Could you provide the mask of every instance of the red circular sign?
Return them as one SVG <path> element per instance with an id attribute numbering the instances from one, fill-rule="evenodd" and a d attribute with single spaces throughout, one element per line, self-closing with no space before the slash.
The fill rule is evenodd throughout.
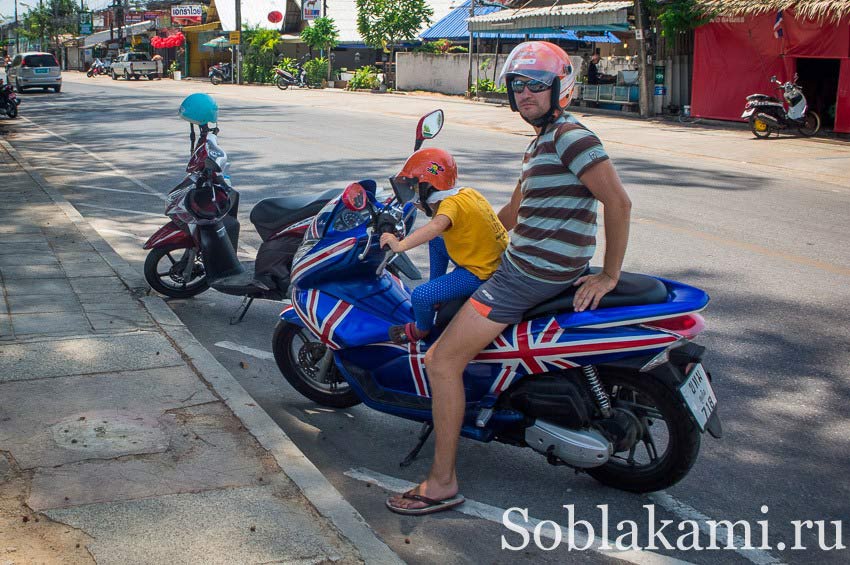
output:
<path id="1" fill-rule="evenodd" d="M 269 22 L 274 23 L 278 23 L 282 21 L 283 19 L 283 14 L 279 11 L 273 11 L 269 12 L 268 17 Z"/>

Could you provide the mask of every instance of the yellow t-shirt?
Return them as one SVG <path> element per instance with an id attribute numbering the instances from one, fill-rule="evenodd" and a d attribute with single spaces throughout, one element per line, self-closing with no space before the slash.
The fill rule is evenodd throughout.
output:
<path id="1" fill-rule="evenodd" d="M 442 234 L 448 253 L 453 261 L 471 272 L 480 279 L 486 280 L 494 273 L 501 263 L 501 256 L 510 241 L 508 235 L 489 202 L 477 191 L 471 188 L 462 188 L 458 194 L 451 196 L 440 202 L 435 215 L 446 215 L 453 224 Z"/>

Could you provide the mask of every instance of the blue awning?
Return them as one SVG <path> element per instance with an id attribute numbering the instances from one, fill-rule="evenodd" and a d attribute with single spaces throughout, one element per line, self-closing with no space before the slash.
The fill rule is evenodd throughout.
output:
<path id="1" fill-rule="evenodd" d="M 419 36 L 424 40 L 447 39 L 453 41 L 467 41 L 469 37 L 467 18 L 469 18 L 469 0 L 467 0 Z M 529 34 L 529 39 L 556 39 L 602 43 L 618 43 L 622 41 L 608 31 L 603 35 L 596 32 L 592 35 L 587 35 L 571 30 L 560 32 L 554 32 L 534 34 Z M 489 38 L 499 38 L 505 40 L 525 40 L 525 34 L 483 32 L 476 33 L 474 37 Z M 474 16 L 486 15 L 501 10 L 502 8 L 490 5 L 485 6 L 475 5 Z"/>

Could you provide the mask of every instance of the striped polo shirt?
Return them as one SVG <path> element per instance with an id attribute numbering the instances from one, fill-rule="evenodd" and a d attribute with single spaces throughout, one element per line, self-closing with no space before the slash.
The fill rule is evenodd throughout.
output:
<path id="1" fill-rule="evenodd" d="M 596 135 L 586 128 L 570 114 L 564 114 L 552 123 L 545 132 L 529 144 L 524 156 L 520 181 L 522 197 L 518 213 L 518 221 L 512 233 L 506 256 L 516 268 L 531 278 L 545 282 L 568 282 L 576 278 L 587 266 L 595 251 L 597 224 L 597 200 L 578 178 L 592 166 L 609 158 Z"/>

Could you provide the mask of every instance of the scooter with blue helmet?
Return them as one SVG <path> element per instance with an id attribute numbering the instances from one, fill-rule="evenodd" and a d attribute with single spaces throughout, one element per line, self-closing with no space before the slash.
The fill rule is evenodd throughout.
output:
<path id="1" fill-rule="evenodd" d="M 685 477 L 697 459 L 703 431 L 720 438 L 721 425 L 711 378 L 703 360 L 705 348 L 692 341 L 706 325 L 700 314 L 710 299 L 704 291 L 672 280 L 623 272 L 616 289 L 604 296 L 597 309 L 580 312 L 572 310 L 575 287 L 527 312 L 523 322 L 509 326 L 473 359 L 463 374 L 466 408 L 461 435 L 482 442 L 496 441 L 536 451 L 551 465 L 562 465 L 587 473 L 605 485 L 632 492 L 649 492 L 667 488 Z M 393 233 L 401 239 L 408 231 L 407 212 L 419 193 L 399 176 L 390 180 L 392 194 L 380 191 L 373 179 L 352 183 L 315 215 L 293 260 L 291 279 L 291 304 L 282 311 L 273 339 L 273 354 L 283 376 L 300 394 L 326 407 L 345 408 L 362 403 L 381 412 L 422 423 L 421 437 L 400 465 L 409 466 L 432 432 L 431 391 L 424 356 L 465 301 L 440 304 L 432 332 L 423 340 L 402 345 L 389 341 L 389 328 L 415 320 L 408 286 L 387 268 L 404 256 L 380 249 L 380 234 Z M 426 123 L 432 137 L 440 128 L 442 120 Z"/>
<path id="2" fill-rule="evenodd" d="M 230 184 L 228 156 L 219 143 L 218 106 L 209 95 L 198 93 L 185 98 L 180 107 L 179 116 L 190 123 L 191 156 L 186 169 L 186 177 L 168 194 L 165 214 L 171 220 L 154 233 L 143 246 L 149 251 L 144 267 L 145 280 L 157 292 L 172 298 L 189 298 L 212 288 L 226 294 L 244 297 L 243 302 L 231 319 L 232 324 L 242 320 L 255 299 L 279 300 L 286 299 L 293 257 L 314 215 L 333 198 L 341 195 L 341 188 L 312 194 L 267 198 L 257 203 L 251 211 L 250 219 L 262 240 L 255 261 L 240 261 L 236 251 L 239 245 L 240 225 L 238 218 L 239 192 Z M 196 140 L 195 126 L 200 129 Z"/>

